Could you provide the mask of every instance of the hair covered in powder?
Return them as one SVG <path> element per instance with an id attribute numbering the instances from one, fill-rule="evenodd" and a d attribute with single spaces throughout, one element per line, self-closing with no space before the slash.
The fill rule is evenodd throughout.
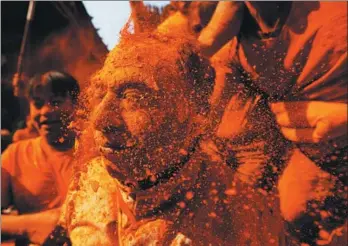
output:
<path id="1" fill-rule="evenodd" d="M 213 89 L 214 73 L 208 62 L 199 56 L 199 52 L 195 39 L 188 35 L 181 35 L 177 34 L 173 35 L 157 33 L 143 33 L 139 34 L 124 34 L 118 45 L 111 51 L 106 60 L 104 66 L 93 78 L 97 84 L 97 80 L 108 82 L 119 79 L 118 74 L 121 68 L 135 68 L 134 73 L 127 69 L 127 79 L 139 81 L 154 81 L 159 88 L 176 97 L 183 93 L 189 93 L 191 98 L 197 103 L 202 106 L 207 100 Z M 208 107 L 208 103 L 204 106 Z"/>

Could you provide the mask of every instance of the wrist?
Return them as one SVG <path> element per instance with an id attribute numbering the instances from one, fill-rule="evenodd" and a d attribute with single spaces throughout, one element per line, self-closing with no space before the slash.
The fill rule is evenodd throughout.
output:
<path id="1" fill-rule="evenodd" d="M 26 236 L 28 227 L 25 219 L 25 215 L 2 215 L 2 222 L 1 227 L 2 233 L 3 233 L 12 237 L 12 236 L 17 237 L 21 237 Z"/>
<path id="2" fill-rule="evenodd" d="M 19 215 L 18 218 L 18 226 L 19 224 L 18 230 L 18 234 L 21 236 L 28 238 L 29 230 L 29 229 L 32 225 L 30 221 L 31 220 L 31 216 L 29 215 Z"/>

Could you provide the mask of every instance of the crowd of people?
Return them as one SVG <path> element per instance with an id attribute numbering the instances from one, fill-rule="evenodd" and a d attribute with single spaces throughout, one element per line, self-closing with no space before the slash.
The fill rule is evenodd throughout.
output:
<path id="1" fill-rule="evenodd" d="M 17 245 L 37 244 L 42 245 L 269 245 L 324 245 L 339 246 L 347 243 L 347 75 L 347 2 L 231 2 L 173 1 L 168 16 L 155 25 L 141 15 L 150 16 L 142 2 L 131 2 L 132 14 L 130 19 L 137 28 L 132 32 L 125 28 L 118 44 L 108 55 L 103 67 L 90 80 L 88 90 L 80 93 L 79 84 L 71 75 L 57 70 L 34 76 L 28 83 L 25 93 L 30 106 L 26 129 L 15 132 L 11 144 L 3 151 L 1 159 L 1 185 L 2 237 L 16 240 Z"/>

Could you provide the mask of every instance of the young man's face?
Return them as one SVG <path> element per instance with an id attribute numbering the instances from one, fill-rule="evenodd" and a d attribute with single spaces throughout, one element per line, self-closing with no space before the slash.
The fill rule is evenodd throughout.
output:
<path id="1" fill-rule="evenodd" d="M 30 111 L 31 117 L 34 121 L 38 128 L 40 136 L 47 138 L 47 140 L 52 141 L 59 141 L 59 138 L 64 136 L 67 132 L 67 126 L 70 124 L 74 110 L 72 99 L 67 95 L 54 95 L 48 86 L 44 87 L 38 88 L 34 91 L 30 101 Z"/>

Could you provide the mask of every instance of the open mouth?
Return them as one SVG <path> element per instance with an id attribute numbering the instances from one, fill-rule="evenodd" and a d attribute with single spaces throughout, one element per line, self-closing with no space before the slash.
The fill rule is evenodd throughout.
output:
<path id="1" fill-rule="evenodd" d="M 127 140 L 125 144 L 114 143 L 110 143 L 108 142 L 102 146 L 100 146 L 100 150 L 104 153 L 108 153 L 110 154 L 117 153 L 132 149 L 133 148 L 137 145 L 135 140 L 130 139 L 128 140 Z"/>

